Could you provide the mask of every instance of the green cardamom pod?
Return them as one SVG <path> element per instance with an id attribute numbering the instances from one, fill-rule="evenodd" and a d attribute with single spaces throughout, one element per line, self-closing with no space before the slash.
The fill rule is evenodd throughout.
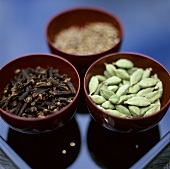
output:
<path id="1" fill-rule="evenodd" d="M 112 91 L 108 89 L 102 88 L 101 86 L 100 90 L 100 94 L 106 99 L 108 99 L 113 95 L 114 95 L 116 94 Z"/>
<path id="2" fill-rule="evenodd" d="M 117 69 L 115 70 L 116 76 L 117 76 L 122 79 L 125 80 L 129 80 L 130 78 L 129 74 L 125 71 L 127 70 L 121 69 Z"/>
<path id="3" fill-rule="evenodd" d="M 128 117 L 126 115 L 119 112 L 120 111 L 109 109 L 104 110 L 108 113 L 118 117 Z"/>
<path id="4" fill-rule="evenodd" d="M 91 99 L 97 104 L 101 104 L 105 102 L 106 100 L 103 96 L 97 95 L 90 95 Z"/>
<path id="5" fill-rule="evenodd" d="M 135 95 L 138 96 L 144 96 L 149 93 L 150 93 L 155 89 L 153 88 L 146 88 L 141 90 Z"/>
<path id="6" fill-rule="evenodd" d="M 130 84 L 130 81 L 128 80 L 124 80 L 122 81 L 124 85 L 126 84 Z"/>
<path id="7" fill-rule="evenodd" d="M 105 109 L 114 109 L 114 105 L 109 101 L 105 101 L 104 104 L 103 102 L 101 106 Z"/>
<path id="8" fill-rule="evenodd" d="M 131 114 L 134 116 L 141 116 L 139 107 L 135 106 L 128 106 L 129 109 Z"/>
<path id="9" fill-rule="evenodd" d="M 161 98 L 162 94 L 162 93 L 159 89 L 158 91 L 154 91 L 145 95 L 146 98 L 152 103 Z"/>
<path id="10" fill-rule="evenodd" d="M 108 74 L 107 70 L 104 70 L 104 76 L 107 78 L 111 77 L 109 73 Z"/>
<path id="11" fill-rule="evenodd" d="M 92 95 L 96 90 L 99 84 L 98 78 L 96 76 L 92 76 L 89 82 L 89 94 Z"/>
<path id="12" fill-rule="evenodd" d="M 129 93 L 136 93 L 140 90 L 140 86 L 139 83 L 137 83 L 135 84 L 129 88 Z"/>
<path id="13" fill-rule="evenodd" d="M 135 84 L 141 80 L 143 73 L 143 69 L 140 68 L 136 70 L 130 77 L 130 82 L 131 86 Z"/>
<path id="14" fill-rule="evenodd" d="M 155 86 L 158 81 L 157 79 L 151 78 L 144 78 L 146 79 L 142 79 L 139 83 L 139 85 L 142 87 L 140 88 L 145 88 Z"/>
<path id="15" fill-rule="evenodd" d="M 123 114 L 124 114 L 129 117 L 131 117 L 131 113 L 130 113 L 129 109 L 122 105 L 116 105 L 115 107 L 117 111 L 118 111 Z"/>
<path id="16" fill-rule="evenodd" d="M 113 64 L 120 68 L 128 69 L 133 67 L 133 62 L 127 59 L 120 59 L 118 60 Z"/>
<path id="17" fill-rule="evenodd" d="M 142 77 L 142 79 L 149 78 L 151 74 L 152 68 L 148 68 L 144 70 Z"/>
<path id="18" fill-rule="evenodd" d="M 106 77 L 103 75 L 96 75 L 96 77 L 97 77 L 99 82 L 104 82 L 102 81 L 106 80 Z"/>
<path id="19" fill-rule="evenodd" d="M 147 106 L 151 104 L 149 100 L 147 98 L 139 96 L 135 96 L 131 98 L 124 102 L 125 104 L 137 106 Z"/>
<path id="20" fill-rule="evenodd" d="M 130 75 L 131 75 L 139 68 L 135 67 L 131 67 L 133 68 L 127 69 L 127 73 Z"/>
<path id="21" fill-rule="evenodd" d="M 126 85 L 123 85 L 117 90 L 116 95 L 120 96 L 125 94 L 125 92 L 126 94 L 130 86 L 129 84 L 124 84 Z"/>
<path id="22" fill-rule="evenodd" d="M 114 92 L 116 92 L 118 88 L 118 86 L 116 85 L 111 85 L 113 86 L 108 86 L 108 89 Z"/>
<path id="23" fill-rule="evenodd" d="M 160 80 L 156 83 L 155 88 L 156 90 L 161 89 L 159 90 L 163 90 L 163 85 L 161 81 Z"/>
<path id="24" fill-rule="evenodd" d="M 129 95 L 124 95 L 120 96 L 119 104 L 125 103 L 123 102 L 135 96 L 135 94 L 127 94 Z"/>
<path id="25" fill-rule="evenodd" d="M 108 72 L 110 76 L 114 76 L 115 74 L 116 67 L 112 64 L 110 63 L 105 63 L 105 67 L 107 72 Z"/>
<path id="26" fill-rule="evenodd" d="M 152 115 L 154 113 L 155 113 L 160 110 L 160 105 L 159 104 L 155 104 L 153 107 L 146 111 L 147 112 L 143 115 L 145 116 Z"/>
<path id="27" fill-rule="evenodd" d="M 121 81 L 121 79 L 120 78 L 116 76 L 113 76 L 107 79 L 102 83 L 104 83 L 108 85 L 115 85 L 120 83 Z"/>
<path id="28" fill-rule="evenodd" d="M 109 99 L 110 102 L 114 104 L 118 104 L 120 99 L 120 97 L 116 95 L 112 95 Z"/>

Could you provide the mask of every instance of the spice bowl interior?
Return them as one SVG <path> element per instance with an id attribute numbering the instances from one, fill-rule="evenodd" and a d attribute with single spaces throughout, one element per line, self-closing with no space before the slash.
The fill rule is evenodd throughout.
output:
<path id="1" fill-rule="evenodd" d="M 3 120 L 12 128 L 21 132 L 30 133 L 37 133 L 49 131 L 53 130 L 62 126 L 68 122 L 74 115 L 77 108 L 77 102 L 80 89 L 80 80 L 79 75 L 77 71 L 73 65 L 68 61 L 61 57 L 56 55 L 43 53 L 35 53 L 21 56 L 11 61 L 5 65 L 0 69 L 0 79 L 2 79 L 0 86 L 1 100 L 0 110 L 0 114 Z M 9 102 L 2 102 L 3 98 L 2 98 L 5 88 L 10 88 L 10 85 L 13 85 L 13 89 L 7 90 L 5 91 L 9 93 L 8 98 Z M 22 75 L 16 78 L 17 71 L 22 73 Z M 27 110 L 29 112 L 29 116 L 23 113 Z M 71 83 L 71 87 L 69 89 L 69 85 L 66 83 Z M 2 107 L 7 104 L 9 108 Z M 28 72 L 28 67 L 33 73 Z M 66 95 L 63 95 L 61 90 L 65 92 Z M 56 74 L 54 76 L 54 69 Z M 26 69 L 27 73 L 24 73 Z M 23 80 L 24 77 L 27 80 Z M 37 79 L 41 79 L 38 82 Z M 10 106 L 16 106 L 11 108 Z M 40 115 L 36 115 L 37 112 Z M 73 93 L 71 91 L 74 89 Z M 21 92 L 19 95 L 19 90 Z M 19 109 L 19 104 L 21 105 Z M 56 77 L 58 77 L 59 81 Z M 65 90 L 69 90 L 68 92 Z M 45 109 L 45 105 L 47 106 Z M 6 110 L 9 109 L 10 111 Z"/>
<path id="2" fill-rule="evenodd" d="M 148 130 L 157 125 L 159 121 L 163 118 L 167 111 L 169 107 L 170 101 L 170 75 L 164 66 L 154 59 L 148 56 L 139 53 L 129 52 L 118 52 L 120 53 L 115 53 L 107 55 L 95 61 L 88 69 L 85 75 L 84 80 L 84 88 L 87 106 L 91 115 L 95 121 L 104 127 L 109 129 L 113 131 L 125 133 L 131 133 L 140 132 Z M 106 63 L 114 65 L 119 59 L 126 59 L 130 61 L 139 69 L 145 70 L 148 68 L 151 70 L 149 79 L 151 77 L 158 79 L 162 82 L 161 98 L 159 96 L 159 111 L 158 109 L 153 113 L 146 115 L 142 114 L 136 115 L 138 111 L 132 111 L 136 116 L 130 116 L 126 117 L 115 114 L 111 111 L 112 113 L 107 112 L 105 109 L 101 108 L 104 105 L 101 106 L 102 103 L 98 103 L 99 99 L 95 102 L 90 95 L 89 90 L 94 90 L 89 88 L 89 84 L 92 78 L 97 75 L 104 75 L 104 71 L 106 71 Z M 119 109 L 122 105 L 124 102 L 123 106 L 129 107 L 128 103 L 129 104 L 133 104 L 136 108 L 136 104 L 138 104 L 140 114 L 141 112 L 145 112 L 141 108 L 147 107 L 142 100 L 137 103 L 133 103 L 132 102 L 133 99 L 122 102 L 115 102 L 113 109 L 118 110 L 121 114 L 124 113 L 124 109 Z M 104 96 L 109 96 L 103 91 L 108 91 L 103 89 L 99 91 L 104 93 L 100 95 Z M 133 96 L 136 100 L 137 96 L 139 99 L 139 94 L 134 92 Z M 112 103 L 116 101 L 109 98 L 109 101 Z M 148 99 L 149 95 L 144 94 L 144 97 Z M 149 99 L 149 104 L 156 104 L 156 102 L 152 103 Z M 152 92 L 158 88 L 154 86 Z M 96 81 L 92 86 L 93 89 L 96 84 Z M 118 93 L 116 90 L 113 95 Z M 151 97 L 151 101 L 152 100 L 155 96 Z M 107 84 L 103 80 L 103 84 Z M 143 85 L 140 83 L 140 87 Z M 139 92 L 143 88 L 140 88 Z M 120 104 L 121 106 L 116 106 Z M 121 87 L 119 86 L 118 90 Z M 146 83 L 142 86 L 146 85 Z M 119 93 L 120 95 L 120 90 Z"/>
<path id="3" fill-rule="evenodd" d="M 121 45 L 123 37 L 123 28 L 121 23 L 119 19 L 113 14 L 101 9 L 89 7 L 77 7 L 79 8 L 74 8 L 63 11 L 62 12 L 57 14 L 52 18 L 49 21 L 46 27 L 46 41 L 51 52 L 55 54 L 59 55 L 65 58 L 71 62 L 77 69 L 80 74 L 84 75 L 88 67 L 97 59 L 106 54 L 119 51 L 119 49 Z M 87 39 L 85 40 L 84 36 L 85 36 L 82 32 L 81 35 L 78 29 L 82 28 L 80 29 L 86 29 L 87 25 L 91 24 L 95 24 L 96 23 L 106 23 L 111 25 L 116 29 L 118 33 L 116 42 L 110 47 L 107 49 L 103 49 L 100 51 L 91 51 L 91 53 L 86 53 L 91 50 L 91 45 L 95 46 L 96 47 L 92 49 L 97 49 L 97 45 L 99 44 L 99 39 L 95 42 L 93 37 L 90 36 L 92 35 L 87 34 L 86 39 L 88 36 L 89 40 L 88 45 L 83 44 Z M 71 45 L 67 45 L 69 46 L 64 49 L 62 47 L 69 42 L 71 37 L 67 38 L 61 38 L 57 41 L 56 39 L 62 31 L 63 31 L 67 32 L 70 28 L 76 29 L 72 34 L 76 34 L 76 36 L 72 41 Z M 82 45 L 81 50 L 78 51 L 80 45 Z M 101 39 L 100 37 L 100 43 L 104 38 L 103 36 Z M 56 42 L 60 42 L 60 44 L 57 43 L 59 45 L 56 46 Z M 67 50 L 71 47 L 75 49 L 73 49 Z M 88 28 L 89 30 L 85 32 L 88 32 L 91 28 Z M 102 32 L 107 32 L 107 28 L 106 30 Z M 93 38 L 93 39 L 90 40 L 90 38 Z M 68 33 L 69 35 L 72 33 Z M 78 39 L 75 38 L 79 37 Z M 93 33 L 96 34 L 96 32 Z M 114 37 L 111 38 L 114 39 Z"/>

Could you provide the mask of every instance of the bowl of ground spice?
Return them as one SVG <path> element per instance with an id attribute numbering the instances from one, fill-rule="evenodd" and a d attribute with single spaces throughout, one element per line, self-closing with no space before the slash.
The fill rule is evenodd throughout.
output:
<path id="1" fill-rule="evenodd" d="M 62 126 L 66 123 L 73 117 L 75 112 L 77 108 L 77 102 L 80 89 L 80 80 L 78 72 L 75 68 L 70 62 L 59 56 L 51 54 L 39 53 L 35 54 L 31 54 L 19 57 L 11 61 L 5 65 L 0 69 L 0 78 L 3 79 L 0 84 L 0 114 L 3 120 L 7 122 L 12 128 L 22 132 L 30 133 L 45 132 L 50 131 Z"/>
<path id="2" fill-rule="evenodd" d="M 97 123 L 113 131 L 129 133 L 134 132 L 139 132 L 148 130 L 157 125 L 159 121 L 163 118 L 167 111 L 169 107 L 170 101 L 170 74 L 162 64 L 150 57 L 139 53 L 123 52 L 118 53 L 110 54 L 103 57 L 95 61 L 88 69 L 85 75 L 84 80 L 84 88 L 86 100 L 87 105 L 90 113 Z"/>
<path id="3" fill-rule="evenodd" d="M 51 18 L 47 25 L 46 30 L 46 40 L 50 50 L 53 53 L 61 56 L 70 61 L 77 69 L 79 73 L 83 76 L 85 72 L 92 62 L 93 62 L 97 59 L 106 54 L 119 51 L 122 42 L 123 34 L 123 30 L 122 25 L 119 19 L 113 14 L 107 11 L 101 9 L 89 7 L 77 7 L 79 8 L 74 8 L 63 11 L 57 14 Z"/>
<path id="4" fill-rule="evenodd" d="M 78 7 L 63 11 L 57 14 L 50 19 L 46 27 L 46 41 L 51 52 L 60 56 L 61 56 L 71 62 L 75 67 L 77 69 L 80 76 L 82 87 L 81 85 L 81 90 L 80 94 L 79 101 L 78 112 L 83 113 L 87 113 L 88 111 L 85 102 L 84 98 L 83 81 L 84 76 L 87 69 L 94 61 L 103 56 L 107 54 L 119 51 L 122 42 L 123 36 L 123 27 L 119 19 L 114 14 L 102 9 L 97 8 L 93 7 Z"/>

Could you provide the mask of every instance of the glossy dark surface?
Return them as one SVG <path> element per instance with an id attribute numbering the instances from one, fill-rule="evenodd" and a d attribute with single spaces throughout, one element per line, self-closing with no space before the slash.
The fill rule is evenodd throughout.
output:
<path id="1" fill-rule="evenodd" d="M 152 57 L 157 60 L 162 64 L 170 71 L 170 50 L 169 46 L 170 42 L 170 24 L 169 20 L 170 2 L 169 0 L 155 0 L 141 1 L 131 0 L 127 1 L 111 0 L 106 1 L 88 0 L 48 1 L 44 0 L 40 1 L 29 0 L 31 1 L 10 0 L 0 2 L 0 67 L 19 56 L 35 52 L 49 52 L 49 50 L 45 40 L 45 27 L 49 19 L 56 14 L 71 7 L 80 6 L 95 6 L 100 7 L 116 14 L 121 20 L 124 27 L 125 34 L 121 48 L 121 51 L 130 51 L 142 53 Z M 54 135 L 49 133 L 50 137 L 48 142 L 44 136 L 37 136 L 34 143 L 33 138 L 36 136 L 26 136 L 11 129 L 8 126 L 1 118 L 0 121 L 0 134 L 3 139 L 31 166 L 35 161 L 30 162 L 28 156 L 30 157 L 33 152 L 40 155 L 36 149 L 40 149 L 40 152 L 50 152 L 43 146 L 47 146 L 51 149 L 54 149 L 53 153 L 63 157 L 61 150 L 65 149 L 69 152 L 67 158 L 71 150 L 73 158 L 69 160 L 72 162 L 67 163 L 69 169 L 85 169 L 89 168 L 96 169 L 102 168 L 105 165 L 109 165 L 116 166 L 118 162 L 112 158 L 105 158 L 104 154 L 106 150 L 105 149 L 115 150 L 115 146 L 118 143 L 115 153 L 119 151 L 123 141 L 120 144 L 118 139 L 127 137 L 123 135 L 119 137 L 114 133 L 110 132 L 99 126 L 93 121 L 91 126 L 91 118 L 87 111 L 85 114 L 76 113 L 75 120 L 70 126 L 72 130 L 68 133 L 66 129 L 62 129 L 64 136 L 56 143 L 60 143 L 60 149 L 58 145 L 54 145 L 53 138 L 55 141 L 55 134 L 62 132 L 60 131 L 54 132 Z M 145 153 L 153 147 L 157 145 L 163 137 L 170 129 L 170 125 L 169 121 L 170 117 L 170 109 L 167 113 L 164 117 L 154 129 L 140 135 L 127 138 L 129 145 L 127 148 L 129 151 L 128 157 L 131 157 L 129 162 L 125 157 L 128 155 L 125 153 L 124 161 L 121 161 L 121 169 L 123 166 L 131 165 L 138 161 L 143 157 L 145 157 Z M 0 148 L 3 148 L 14 161 L 22 168 L 27 168 L 20 158 L 18 158 L 8 146 L 6 148 L 4 144 L 0 144 Z M 34 145 L 29 146 L 30 150 L 27 152 L 23 150 L 23 145 L 26 138 L 37 145 L 37 141 L 41 138 L 45 140 L 35 149 Z M 20 141 L 14 146 L 10 137 L 22 139 L 22 145 Z M 69 142 L 71 141 L 75 141 L 79 147 L 70 147 Z M 48 159 L 47 164 L 54 163 L 54 159 Z M 71 136 L 67 143 L 63 140 L 67 140 L 67 135 Z M 115 144 L 111 145 L 110 140 L 114 140 Z M 80 141 L 79 138 L 77 128 L 80 133 Z M 103 146 L 99 152 L 97 148 Z M 132 137 L 134 142 L 129 143 Z M 40 162 L 34 165 L 41 166 Z M 150 138 L 150 134 L 154 135 L 154 137 Z M 109 141 L 109 145 L 109 149 L 106 142 Z M 58 156 L 56 156 L 56 167 Z M 145 143 L 146 139 L 150 143 Z M 149 162 L 145 160 L 141 163 Z M 97 144 L 93 145 L 95 140 Z M 140 143 L 139 147 L 133 145 L 137 145 Z M 94 130 L 98 128 L 98 132 Z M 101 137 L 97 136 L 101 133 Z M 144 142 L 139 142 L 144 139 Z M 149 157 L 153 156 L 151 153 Z M 136 167 L 139 169 L 140 165 Z M 139 154 L 134 156 L 134 154 Z"/>

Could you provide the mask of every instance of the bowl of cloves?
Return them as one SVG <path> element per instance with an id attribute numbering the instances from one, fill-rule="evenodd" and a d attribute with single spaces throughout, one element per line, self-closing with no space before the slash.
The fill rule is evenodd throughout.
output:
<path id="1" fill-rule="evenodd" d="M 77 102 L 80 89 L 80 80 L 79 75 L 77 71 L 73 65 L 68 61 L 61 57 L 56 55 L 43 53 L 37 53 L 35 54 L 30 54 L 19 57 L 11 61 L 5 65 L 0 69 L 0 79 L 2 79 L 0 86 L 0 114 L 3 120 L 11 126 L 12 128 L 22 132 L 30 133 L 43 132 L 50 131 L 62 126 L 70 120 L 74 115 L 77 108 Z"/>
<path id="2" fill-rule="evenodd" d="M 157 125 L 167 112 L 170 102 L 170 75 L 167 69 L 160 63 L 153 58 L 149 56 L 143 54 L 131 52 L 119 52 L 117 53 L 109 54 L 95 61 L 88 69 L 85 75 L 84 80 L 84 89 L 86 98 L 86 102 L 90 112 L 95 121 L 104 127 L 117 132 L 128 133 L 132 133 L 144 131 L 148 130 Z"/>

